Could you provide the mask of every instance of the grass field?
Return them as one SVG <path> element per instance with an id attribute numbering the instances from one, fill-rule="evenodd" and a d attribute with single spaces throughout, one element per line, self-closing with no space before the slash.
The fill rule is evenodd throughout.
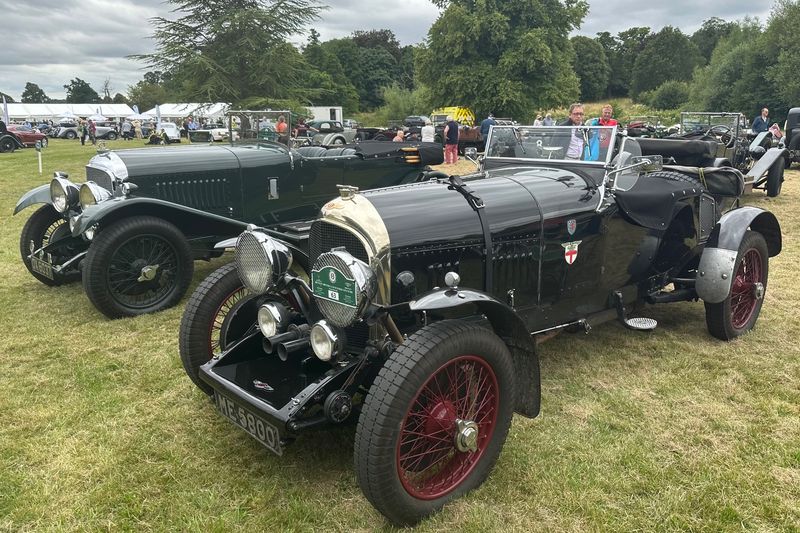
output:
<path id="1" fill-rule="evenodd" d="M 369 531 L 389 528 L 359 492 L 352 466 L 353 427 L 306 435 L 278 458 L 217 414 L 208 399 L 185 377 L 178 356 L 177 333 L 183 305 L 155 315 L 109 322 L 92 307 L 79 284 L 50 289 L 31 278 L 19 259 L 19 233 L 31 209 L 12 217 L 17 197 L 61 169 L 79 181 L 93 150 L 74 141 L 55 140 L 44 153 L 44 175 L 39 177 L 33 149 L 0 156 L 0 249 L 2 328 L 0 335 L 0 530 L 275 531 Z M 748 196 L 745 202 L 773 210 L 783 226 L 784 252 L 770 262 L 769 285 L 761 317 L 754 332 L 733 343 L 718 342 L 706 333 L 702 303 L 684 303 L 646 309 L 645 314 L 660 321 L 653 333 L 631 333 L 615 322 L 600 326 L 588 334 L 563 334 L 541 345 L 543 411 L 537 420 L 515 417 L 505 448 L 492 475 L 482 487 L 421 524 L 419 531 L 800 531 L 800 286 L 797 282 L 800 171 L 788 171 L 781 197 L 768 200 L 761 191 Z M 222 262 L 198 263 L 193 287 Z"/>

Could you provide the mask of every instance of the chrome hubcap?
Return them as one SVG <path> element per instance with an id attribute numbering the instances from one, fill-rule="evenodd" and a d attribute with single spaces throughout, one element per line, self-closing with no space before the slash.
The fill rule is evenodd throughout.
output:
<path id="1" fill-rule="evenodd" d="M 760 282 L 756 282 L 753 286 L 754 295 L 757 300 L 759 300 L 763 299 L 765 292 L 764 285 Z"/>
<path id="2" fill-rule="evenodd" d="M 467 421 L 458 419 L 460 420 L 456 420 L 456 433 L 455 444 L 457 449 L 461 452 L 473 452 L 477 451 L 478 439 L 479 434 L 477 422 L 471 421 Z"/>
<path id="3" fill-rule="evenodd" d="M 160 265 L 156 264 L 157 265 L 148 265 L 142 268 L 140 275 L 136 280 L 140 282 L 145 282 L 154 280 L 158 272 L 158 269 Z"/>

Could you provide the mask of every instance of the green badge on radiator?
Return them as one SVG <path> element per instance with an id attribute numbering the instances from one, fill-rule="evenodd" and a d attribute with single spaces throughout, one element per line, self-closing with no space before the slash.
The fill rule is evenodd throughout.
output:
<path id="1" fill-rule="evenodd" d="M 356 307 L 356 287 L 355 280 L 348 278 L 339 270 L 331 266 L 326 266 L 319 270 L 312 270 L 311 277 L 312 292 L 316 297 L 335 302 L 350 307 Z"/>

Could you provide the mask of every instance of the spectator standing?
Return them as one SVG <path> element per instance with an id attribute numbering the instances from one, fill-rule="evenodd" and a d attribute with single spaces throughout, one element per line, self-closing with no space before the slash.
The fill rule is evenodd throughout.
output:
<path id="1" fill-rule="evenodd" d="M 613 107 L 609 104 L 602 106 L 601 117 L 595 118 L 588 122 L 588 125 L 593 126 L 614 126 L 618 125 L 618 121 L 613 118 Z M 611 137 L 605 130 L 601 130 L 599 136 L 600 148 L 608 148 Z"/>
<path id="2" fill-rule="evenodd" d="M 539 127 L 543 125 L 542 118 L 542 116 L 541 115 L 537 115 L 536 119 L 534 120 L 533 125 L 535 127 Z"/>
<path id="3" fill-rule="evenodd" d="M 421 129 L 421 138 L 422 142 L 435 142 L 435 129 L 430 118 L 425 118 L 425 125 Z"/>
<path id="4" fill-rule="evenodd" d="M 131 123 L 128 119 L 125 119 L 125 120 L 122 124 L 121 128 L 122 136 L 125 140 L 130 140 L 132 136 L 131 132 L 133 127 Z"/>
<path id="5" fill-rule="evenodd" d="M 85 145 L 85 142 L 88 135 L 88 127 L 87 123 L 85 119 L 80 119 L 79 125 L 79 129 L 81 145 Z"/>
<path id="6" fill-rule="evenodd" d="M 488 136 L 491 126 L 496 125 L 496 121 L 492 113 L 489 113 L 486 119 L 481 122 L 480 129 L 481 138 L 486 139 Z"/>
<path id="7" fill-rule="evenodd" d="M 458 149 L 459 127 L 458 122 L 455 121 L 451 115 L 447 115 L 447 123 L 444 130 L 445 142 L 445 164 L 454 164 L 458 162 Z"/>
<path id="8" fill-rule="evenodd" d="M 769 130 L 769 121 L 768 117 L 769 113 L 769 109 L 765 107 L 761 109 L 761 114 L 755 118 L 752 124 L 752 129 L 754 133 L 758 134 Z"/>
<path id="9" fill-rule="evenodd" d="M 275 128 L 277 135 L 277 142 L 288 145 L 289 139 L 288 131 L 289 131 L 288 125 L 284 116 L 281 115 L 278 117 L 278 121 Z"/>
<path id="10" fill-rule="evenodd" d="M 143 138 L 142 133 L 141 122 L 137 119 L 132 122 L 132 125 L 135 138 L 140 140 Z"/>
<path id="11" fill-rule="evenodd" d="M 182 131 L 181 133 L 183 137 L 187 137 L 188 138 L 189 127 L 190 117 L 186 117 L 188 118 L 185 118 L 182 124 Z"/>
<path id="12" fill-rule="evenodd" d="M 544 118 L 542 122 L 543 127 L 544 126 L 551 126 L 555 125 L 555 121 L 552 117 L 551 113 L 547 113 Z"/>
<path id="13" fill-rule="evenodd" d="M 587 145 L 586 133 L 580 130 L 584 128 L 572 128 L 569 143 L 566 148 L 566 158 L 580 160 L 584 154 L 584 149 Z M 581 126 L 583 122 L 584 110 L 582 104 L 574 103 L 570 107 L 569 112 L 569 116 L 564 122 L 557 124 L 560 126 Z"/>
<path id="14" fill-rule="evenodd" d="M 88 134 L 92 145 L 96 145 L 96 124 L 94 120 L 90 119 L 89 118 L 88 125 Z"/>

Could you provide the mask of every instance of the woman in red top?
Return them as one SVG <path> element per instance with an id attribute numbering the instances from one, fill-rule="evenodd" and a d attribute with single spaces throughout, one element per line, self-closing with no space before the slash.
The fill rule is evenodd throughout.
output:
<path id="1" fill-rule="evenodd" d="M 289 139 L 288 132 L 288 125 L 284 116 L 280 115 L 277 123 L 275 127 L 277 135 L 278 133 L 277 141 L 284 144 L 288 144 Z"/>
<path id="2" fill-rule="evenodd" d="M 596 118 L 590 121 L 587 125 L 594 126 L 614 126 L 618 125 L 618 121 L 612 118 L 613 112 L 613 107 L 609 104 L 602 107 L 602 114 L 600 118 Z M 602 132 L 600 139 L 600 148 L 607 148 L 610 143 L 610 139 L 605 132 Z"/>

